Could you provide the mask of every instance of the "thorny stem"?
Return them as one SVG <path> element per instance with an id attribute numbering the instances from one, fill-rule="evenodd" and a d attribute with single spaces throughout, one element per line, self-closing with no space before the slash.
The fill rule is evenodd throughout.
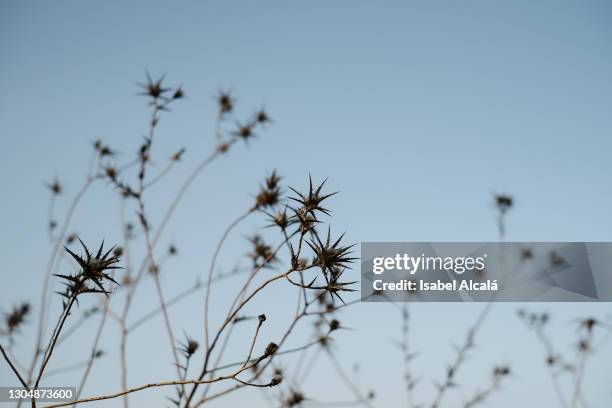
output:
<path id="1" fill-rule="evenodd" d="M 310 348 L 313 346 L 320 344 L 320 340 L 316 340 L 300 347 L 278 352 L 273 355 L 265 362 L 263 367 L 257 371 L 257 373 L 249 378 L 249 382 L 257 380 L 276 356 L 284 355 L 302 351 Z M 244 387 L 244 384 L 236 384 L 236 385 L 210 396 L 205 396 L 198 401 L 192 408 L 196 408 L 211 400 L 215 399 Z M 240 362 L 234 363 L 219 367 L 215 370 L 220 370 L 243 364 Z M 279 348 L 281 347 L 284 341 L 284 340 L 279 343 Z M 295 326 L 295 320 L 294 322 L 291 327 Z M 288 333 L 285 336 L 286 339 Z M 256 361 L 255 359 L 250 361 Z"/>
<path id="2" fill-rule="evenodd" d="M 409 331 L 409 318 L 410 318 L 408 306 L 404 306 L 402 309 L 402 318 L 403 322 L 402 329 L 402 335 L 401 348 L 403 353 L 404 365 L 404 377 L 406 384 L 407 402 L 408 408 L 412 408 L 414 404 L 413 390 L 414 386 L 414 379 L 412 378 L 411 363 L 412 356 L 410 352 Z"/>
<path id="3" fill-rule="evenodd" d="M 342 366 L 336 358 L 332 351 L 328 349 L 325 349 L 335 369 L 344 383 L 351 391 L 360 403 L 367 407 L 372 408 L 372 405 L 369 400 L 367 396 L 363 396 L 358 388 L 351 380 L 342 367 Z"/>
<path id="4" fill-rule="evenodd" d="M 120 322 L 121 337 L 120 346 L 120 357 L 121 373 L 120 377 L 122 390 L 127 390 L 127 355 L 126 351 L 127 345 L 127 332 L 125 327 L 124 318 Z M 124 395 L 123 402 L 124 408 L 128 408 L 129 404 L 127 393 Z"/>
<path id="5" fill-rule="evenodd" d="M 314 315 L 321 315 L 333 312 L 332 311 L 308 312 L 308 308 L 312 303 L 312 301 L 308 302 L 305 300 L 303 311 L 295 317 L 285 332 L 282 338 L 278 344 L 280 350 L 287 340 L 295 327 L 301 319 L 307 316 Z M 265 362 L 261 368 L 257 367 L 257 372 L 248 380 L 252 382 L 258 379 L 273 361 L 275 357 L 285 354 L 304 351 L 315 345 L 320 344 L 320 338 L 314 341 L 298 348 L 278 352 L 273 355 Z M 210 396 L 204 396 L 191 408 L 196 408 L 209 401 L 215 399 L 242 388 L 245 385 L 239 384 L 236 385 Z M 215 368 L 215 370 L 219 370 L 242 364 L 242 362 L 238 362 Z M 318 356 L 321 348 L 317 348 L 317 352 L 314 356 Z M 359 300 L 347 303 L 346 306 L 356 302 Z M 342 305 L 337 308 L 343 307 L 346 305 Z M 301 273 L 301 270 L 296 271 Z"/>
<path id="6" fill-rule="evenodd" d="M 81 394 L 91 371 L 98 350 L 98 346 L 105 324 L 108 313 L 109 307 L 109 299 L 105 297 L 104 302 L 104 309 L 102 313 L 102 317 L 95 336 L 92 347 L 90 356 L 87 362 L 86 368 L 84 372 L 75 397 L 78 400 Z"/>
<path id="7" fill-rule="evenodd" d="M 29 387 L 20 374 L 18 370 L 12 362 L 2 345 L 0 343 L 0 350 L 4 358 L 18 379 L 23 386 L 25 388 L 29 390 Z"/>
<path id="8" fill-rule="evenodd" d="M 290 238 L 285 232 L 285 238 L 268 257 L 259 265 L 253 268 L 248 278 L 234 299 L 228 311 L 228 314 L 226 318 L 231 320 L 230 316 L 236 305 L 239 301 L 243 300 L 246 295 L 246 292 L 257 273 L 269 263 L 276 256 L 283 246 L 287 243 Z M 215 363 L 215 368 L 220 362 L 227 344 L 227 340 L 229 340 L 230 333 L 228 333 L 225 341 Z M 205 399 L 211 385 L 208 385 L 203 394 L 202 399 Z M 215 369 L 209 370 L 207 374 L 215 374 Z"/>
<path id="9" fill-rule="evenodd" d="M 150 235 L 150 227 L 146 216 L 143 195 L 145 188 L 144 180 L 147 160 L 143 158 L 141 161 L 141 170 L 139 176 L 139 181 L 140 185 L 138 197 L 138 202 L 140 210 L 140 218 L 144 232 L 147 249 L 147 256 L 149 263 L 153 268 L 153 275 L 159 302 L 170 344 L 177 372 L 177 378 L 181 378 L 180 363 L 175 343 L 175 338 L 172 329 L 169 316 L 166 307 L 159 277 L 159 272 L 157 269 L 153 256 L 153 247 Z M 160 107 L 155 100 L 155 105 L 153 110 L 149 134 L 148 145 L 146 155 L 150 154 L 158 118 L 157 117 Z M 184 389 L 184 385 L 181 387 Z"/>
<path id="10" fill-rule="evenodd" d="M 43 356 L 43 361 L 40 368 L 37 378 L 34 385 L 34 389 L 37 389 L 45 369 L 51 357 L 58 339 L 60 333 L 66 321 L 72 307 L 77 297 L 78 291 L 76 291 L 70 298 L 63 311 L 60 317 L 57 325 L 52 336 L 49 344 L 47 347 Z M 32 399 L 32 408 L 36 407 L 35 399 Z"/>
<path id="11" fill-rule="evenodd" d="M 322 342 L 318 339 L 298 347 L 286 350 L 281 351 L 277 351 L 274 355 L 274 357 L 290 354 L 307 350 L 316 345 L 322 344 L 320 343 Z M 244 362 L 240 361 L 241 362 L 235 362 L 216 367 L 214 370 L 208 372 L 215 372 L 234 367 L 239 366 L 245 366 Z M 249 357 L 246 361 L 246 363 L 251 363 L 257 360 L 257 359 Z"/>
<path id="12" fill-rule="evenodd" d="M 552 382 L 555 393 L 559 401 L 561 407 L 566 407 L 567 404 L 563 395 L 558 379 L 553 370 L 550 364 L 547 364 L 547 368 Z M 551 342 L 544 332 L 541 327 L 537 326 L 534 330 L 538 338 L 542 344 L 545 349 L 547 356 L 551 357 L 555 356 L 555 352 L 553 346 Z"/>
<path id="13" fill-rule="evenodd" d="M 204 299 L 204 335 L 205 347 L 208 351 L 209 345 L 209 301 L 212 278 L 217 259 L 223 244 L 231 231 L 242 221 L 248 217 L 255 210 L 252 208 L 240 216 L 227 227 L 218 243 L 212 258 L 208 274 Z"/>
<path id="14" fill-rule="evenodd" d="M 244 306 L 255 296 L 262 290 L 270 284 L 280 279 L 285 278 L 292 272 L 296 270 L 291 269 L 286 272 L 279 274 L 268 279 L 261 284 L 248 296 L 247 296 L 225 320 L 217 332 L 206 352 L 203 367 L 200 374 L 199 379 L 201 379 L 206 375 L 211 354 L 216 344 L 224 330 L 227 326 Z M 187 408 L 194 396 L 199 384 L 194 384 L 194 385 L 186 401 L 185 406 Z"/>
<path id="15" fill-rule="evenodd" d="M 203 160 L 192 172 L 182 184 L 166 212 L 150 245 L 152 249 L 156 246 L 164 230 L 171 218 L 179 203 L 190 186 L 196 179 L 200 173 L 222 153 L 221 149 L 216 149 L 213 153 Z M 127 317 L 135 292 L 147 266 L 149 259 L 147 256 L 140 265 L 137 275 L 127 292 L 126 299 L 120 321 L 121 327 L 121 342 L 120 346 L 121 374 L 122 383 L 124 390 L 127 388 L 127 365 L 126 358 L 127 336 L 128 332 L 126 322 Z M 226 143 L 228 147 L 237 141 L 235 137 Z M 128 407 L 127 392 L 124 397 L 124 408 Z"/>
<path id="16" fill-rule="evenodd" d="M 574 390 L 572 399 L 570 407 L 575 408 L 577 407 L 580 399 L 582 383 L 584 378 L 585 370 L 587 359 L 589 352 L 588 348 L 579 350 L 579 360 L 577 365 L 577 369 L 574 380 Z M 591 333 L 589 330 L 589 335 L 587 340 L 583 340 L 588 346 L 586 347 L 590 347 L 591 341 Z"/>
<path id="17" fill-rule="evenodd" d="M 502 379 L 498 376 L 495 376 L 490 385 L 486 389 L 482 391 L 477 393 L 463 405 L 463 408 L 471 408 L 485 401 L 485 399 L 499 387 L 500 379 Z"/>
<path id="18" fill-rule="evenodd" d="M 473 326 L 469 329 L 464 343 L 458 351 L 455 360 L 448 369 L 447 372 L 446 378 L 443 383 L 439 385 L 437 394 L 430 408 L 438 408 L 440 405 L 449 387 L 453 386 L 453 381 L 464 361 L 468 352 L 474 346 L 474 338 L 492 307 L 493 303 L 489 302 L 478 316 Z"/>
<path id="19" fill-rule="evenodd" d="M 177 385 L 200 384 L 204 384 L 228 380 L 234 380 L 244 384 L 244 382 L 238 379 L 237 376 L 244 371 L 252 368 L 252 365 L 243 368 L 230 375 L 217 377 L 209 380 L 180 380 L 166 381 L 146 384 L 119 392 L 100 396 L 87 398 L 63 403 L 48 405 L 43 408 L 57 408 L 65 406 L 72 405 L 117 398 L 128 394 L 150 388 Z M 272 386 L 272 383 L 258 385 L 258 386 L 265 387 Z M 264 356 L 257 361 L 259 361 L 265 358 Z"/>
<path id="20" fill-rule="evenodd" d="M 247 365 L 251 358 L 252 353 L 261 327 L 263 323 L 263 320 L 258 320 L 258 324 L 255 333 L 246 359 L 242 366 L 243 367 Z"/>
<path id="21" fill-rule="evenodd" d="M 244 294 L 255 277 L 271 260 L 275 258 L 284 245 L 289 241 L 289 239 L 295 235 L 295 233 L 288 237 L 286 235 L 284 240 L 277 246 L 267 259 L 266 259 L 259 265 L 253 268 L 248 278 L 234 299 L 229 309 L 228 314 L 232 311 L 243 294 Z"/>
<path id="22" fill-rule="evenodd" d="M 27 384 L 31 383 L 34 370 L 40 356 L 45 327 L 45 313 L 48 308 L 46 307 L 47 301 L 49 284 L 52 276 L 51 274 L 55 266 L 57 257 L 72 217 L 78 204 L 92 183 L 97 178 L 89 173 L 85 182 L 74 198 L 68 210 L 67 214 L 52 250 L 51 256 L 48 263 L 45 275 L 41 297 L 41 301 L 38 326 L 37 330 L 35 350 L 30 366 L 27 373 Z"/>

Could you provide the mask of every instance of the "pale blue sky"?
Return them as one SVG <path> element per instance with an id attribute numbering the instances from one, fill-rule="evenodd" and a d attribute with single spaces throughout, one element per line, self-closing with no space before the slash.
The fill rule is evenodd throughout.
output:
<path id="1" fill-rule="evenodd" d="M 330 188 L 342 191 L 333 200 L 333 227 L 352 241 L 483 241 L 497 239 L 491 198 L 494 191 L 514 194 L 517 204 L 508 217 L 508 240 L 612 241 L 611 131 L 612 127 L 612 5 L 607 1 L 271 2 L 76 2 L 3 2 L 0 7 L 0 127 L 2 154 L 0 177 L 4 206 L 0 218 L 0 258 L 3 266 L 0 308 L 28 298 L 29 286 L 36 292 L 49 251 L 45 231 L 48 194 L 43 185 L 57 174 L 71 194 L 79 188 L 91 141 L 101 137 L 129 157 L 147 126 L 145 101 L 134 96 L 147 68 L 155 76 L 166 72 L 168 82 L 183 85 L 189 97 L 162 120 L 156 152 L 171 152 L 188 145 L 184 163 L 151 197 L 159 202 L 176 190 L 176 183 L 213 145 L 214 96 L 220 87 L 234 90 L 242 114 L 265 104 L 275 123 L 247 148 L 242 145 L 204 174 L 187 197 L 165 236 L 179 245 L 182 255 L 173 265 L 177 273 L 166 279 L 167 293 L 176 293 L 206 269 L 213 245 L 226 225 L 245 209 L 262 176 L 276 167 L 290 185 L 305 186 L 309 172 L 318 180 L 328 176 Z M 511 362 L 517 372 L 495 399 L 496 406 L 555 406 L 540 347 L 514 316 L 517 305 L 497 305 L 481 336 L 482 350 L 466 368 L 464 382 L 475 385 L 493 363 Z M 349 367 L 356 360 L 363 366 L 362 383 L 372 385 L 380 395 L 377 407 L 403 405 L 400 356 L 387 341 L 400 335 L 397 314 L 390 306 L 366 304 L 357 306 L 343 318 L 357 332 L 340 334 L 341 353 Z M 415 369 L 424 377 L 416 392 L 424 402 L 432 393 L 431 380 L 440 378 L 451 355 L 450 341 L 459 342 L 480 307 L 473 305 L 414 305 L 414 346 L 420 353 Z M 102 200 L 106 188 L 95 189 L 76 215 L 75 223 L 86 240 L 119 240 L 117 200 Z M 583 315 L 608 316 L 610 305 L 531 305 L 551 312 L 560 334 L 559 346 L 569 350 L 574 335 L 573 318 Z M 584 386 L 593 407 L 607 406 L 612 398 L 607 363 L 612 355 L 609 349 L 594 363 Z M 152 359 L 145 344 L 135 351 L 140 366 L 133 369 L 133 384 L 148 381 L 148 373 L 172 372 L 167 354 Z M 114 353 L 93 374 L 105 385 L 87 393 L 116 390 Z M 309 386 L 323 396 L 337 384 L 324 368 Z M 164 338 L 157 325 L 144 326 L 141 339 Z M 237 246 L 256 224 L 252 222 L 233 236 Z M 177 325 L 198 331 L 200 316 Z M 237 403 L 254 395 L 246 391 L 227 401 Z M 470 389 L 454 392 L 449 407 Z M 235 262 L 228 250 L 223 261 L 227 268 Z M 154 401 L 155 392 L 141 395 L 142 401 Z M 1 366 L 0 382 L 7 382 L 6 366 Z M 107 349 L 115 347 L 112 324 Z M 277 307 L 278 300 L 267 300 L 262 307 Z M 67 195 L 57 207 L 65 210 Z"/>

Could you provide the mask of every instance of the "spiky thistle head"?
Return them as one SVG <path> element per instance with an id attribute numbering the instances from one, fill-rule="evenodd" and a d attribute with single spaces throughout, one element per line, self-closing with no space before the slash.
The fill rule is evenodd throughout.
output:
<path id="1" fill-rule="evenodd" d="M 21 327 L 25 324 L 27 316 L 28 316 L 31 310 L 31 305 L 27 302 L 23 302 L 23 303 L 13 306 L 12 310 L 4 315 L 4 327 L 0 333 L 7 336 L 12 337 L 12 335 L 19 331 Z"/>
<path id="2" fill-rule="evenodd" d="M 179 346 L 178 349 L 183 355 L 186 359 L 188 359 L 197 351 L 199 347 L 199 343 L 187 335 L 185 333 L 185 341 L 183 342 L 179 342 Z"/>
<path id="3" fill-rule="evenodd" d="M 114 279 L 107 271 L 118 269 L 119 256 L 113 254 L 115 247 L 111 247 L 108 251 L 104 252 L 104 241 L 100 246 L 96 254 L 93 255 L 79 237 L 79 241 L 84 251 L 84 256 L 78 255 L 67 247 L 65 247 L 66 252 L 76 261 L 81 270 L 75 275 L 70 275 L 54 274 L 66 281 L 66 291 L 59 294 L 67 298 L 75 297 L 82 293 L 103 293 L 107 296 L 110 292 L 104 288 L 103 284 L 107 281 L 118 284 Z"/>
<path id="4" fill-rule="evenodd" d="M 333 273 L 341 274 L 338 269 L 342 270 L 348 267 L 348 265 L 358 258 L 352 257 L 351 256 L 353 245 L 344 246 L 340 244 L 344 234 L 341 235 L 337 240 L 332 242 L 330 228 L 328 228 L 328 232 L 325 241 L 322 241 L 317 234 L 313 234 L 315 239 L 306 241 L 314 253 L 314 257 L 313 264 L 317 265 L 321 268 L 323 272 L 328 272 L 331 276 Z"/>
<path id="5" fill-rule="evenodd" d="M 249 239 L 252 245 L 252 251 L 249 255 L 253 262 L 253 265 L 255 268 L 260 267 L 269 267 L 278 260 L 271 246 L 266 243 L 263 238 L 259 235 L 255 235 Z"/>
<path id="6" fill-rule="evenodd" d="M 336 194 L 336 192 L 325 194 L 322 193 L 323 187 L 327 180 L 326 178 L 318 187 L 313 187 L 312 179 L 309 175 L 309 189 L 308 193 L 304 194 L 291 187 L 289 188 L 298 196 L 289 198 L 299 204 L 299 207 L 296 212 L 300 213 L 305 216 L 310 215 L 317 221 L 317 214 L 322 213 L 326 215 L 330 214 L 329 210 L 321 206 L 322 202 L 328 198 Z"/>
<path id="7" fill-rule="evenodd" d="M 146 72 L 146 82 L 137 84 L 142 88 L 142 92 L 138 95 L 150 97 L 153 100 L 157 100 L 163 97 L 163 96 L 172 89 L 163 86 L 165 75 L 162 75 L 158 80 L 153 80 L 148 72 Z"/>
<path id="8" fill-rule="evenodd" d="M 271 222 L 268 227 L 278 226 L 281 230 L 286 230 L 290 226 L 298 221 L 293 217 L 289 217 L 287 213 L 287 206 L 283 210 L 279 210 L 274 213 L 270 213 L 266 212 Z"/>
<path id="9" fill-rule="evenodd" d="M 264 208 L 271 208 L 275 206 L 279 203 L 281 195 L 281 188 L 279 184 L 281 177 L 277 175 L 276 170 L 274 170 L 265 180 L 263 185 L 260 188 L 260 190 L 256 197 L 256 201 L 255 208 L 261 209 Z"/>
<path id="10" fill-rule="evenodd" d="M 233 137 L 239 138 L 245 141 L 248 141 L 256 136 L 254 132 L 255 127 L 255 123 L 248 122 L 244 123 L 236 122 L 236 129 L 232 133 Z"/>

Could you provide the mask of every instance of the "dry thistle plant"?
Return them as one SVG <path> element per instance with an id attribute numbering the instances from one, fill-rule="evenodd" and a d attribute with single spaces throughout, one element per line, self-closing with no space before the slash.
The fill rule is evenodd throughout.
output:
<path id="1" fill-rule="evenodd" d="M 612 339 L 612 324 L 592 317 L 583 318 L 578 321 L 578 337 L 574 344 L 574 358 L 567 357 L 558 352 L 546 330 L 550 320 L 549 313 L 532 313 L 521 309 L 518 313 L 519 318 L 535 333 L 545 352 L 544 362 L 548 370 L 560 408 L 588 407 L 588 402 L 582 392 L 582 386 L 586 373 L 588 360 Z M 414 391 L 421 378 L 413 373 L 413 362 L 418 353 L 411 349 L 410 334 L 410 313 L 407 305 L 400 308 L 402 323 L 400 340 L 393 343 L 402 351 L 404 370 L 404 388 L 406 392 L 407 407 L 411 408 L 422 407 L 439 408 L 450 389 L 461 387 L 462 383 L 459 379 L 459 371 L 476 349 L 476 338 L 492 308 L 493 302 L 488 302 L 468 330 L 463 344 L 455 347 L 455 358 L 447 367 L 442 380 L 435 382 L 437 392 L 431 403 L 415 402 Z M 492 394 L 500 388 L 504 380 L 513 374 L 513 369 L 507 364 L 498 364 L 491 368 L 489 383 L 470 396 L 463 399 L 461 406 L 469 408 L 491 402 Z M 499 242 L 503 244 L 506 232 L 506 215 L 515 203 L 511 196 L 504 194 L 494 196 L 499 238 Z M 552 267 L 567 262 L 554 251 L 548 255 Z M 519 252 L 520 262 L 533 258 L 532 249 L 526 248 Z M 482 269 L 480 279 L 488 272 Z M 564 376 L 567 384 L 561 383 Z M 596 342 L 595 331 L 599 335 Z M 501 263 L 506 259 L 502 255 Z M 571 391 L 564 393 L 564 389 Z"/>
<path id="2" fill-rule="evenodd" d="M 310 177 L 306 190 L 282 187 L 280 175 L 273 171 L 262 183 L 254 200 L 237 219 L 228 226 L 216 246 L 205 278 L 172 297 L 167 297 L 160 279 L 164 259 L 177 255 L 178 249 L 173 243 L 164 251 L 159 249 L 163 234 L 185 193 L 202 172 L 241 141 L 248 142 L 264 130 L 270 119 L 265 110 L 258 110 L 244 120 L 235 118 L 235 100 L 229 92 L 220 92 L 217 98 L 217 118 L 214 129 L 217 148 L 197 164 L 168 203 L 160 220 L 152 220 L 150 207 L 158 203 L 147 200 L 150 188 L 173 173 L 172 169 L 180 163 L 185 149 L 172 153 L 165 168 L 153 175 L 152 157 L 160 121 L 169 109 L 186 97 L 182 87 L 166 87 L 164 76 L 154 81 L 147 73 L 146 82 L 139 84 L 150 109 L 148 131 L 133 160 L 120 164 L 117 152 L 101 140 L 95 141 L 85 181 L 68 206 L 65 219 L 56 218 L 55 209 L 64 188 L 57 179 L 50 183 L 49 230 L 52 252 L 48 262 L 38 312 L 36 346 L 28 365 L 22 365 L 12 351 L 12 345 L 18 338 L 21 327 L 30 320 L 31 306 L 27 303 L 17 305 L 5 315 L 5 323 L 0 334 L 9 341 L 7 347 L 0 345 L 4 359 L 22 386 L 29 390 L 39 389 L 51 375 L 83 370 L 75 380 L 78 385 L 74 401 L 44 405 L 50 407 L 71 406 L 118 398 L 124 407 L 129 407 L 131 394 L 150 388 L 169 387 L 167 398 L 173 406 L 195 408 L 243 388 L 276 388 L 265 395 L 275 406 L 294 407 L 314 398 L 301 386 L 312 367 L 303 367 L 307 350 L 318 350 L 329 358 L 353 395 L 349 403 L 369 406 L 374 393 L 363 394 L 344 371 L 332 349 L 332 334 L 343 328 L 337 314 L 351 303 L 344 300 L 355 282 L 347 278 L 353 260 L 352 246 L 343 243 L 343 235 L 335 237 L 325 219 L 329 216 L 328 203 L 334 194 L 325 191 L 325 181 L 315 185 Z M 121 203 L 123 218 L 119 221 L 124 241 L 106 250 L 102 244 L 94 251 L 75 234 L 69 232 L 75 210 L 95 182 L 110 185 Z M 160 317 L 159 330 L 165 332 L 166 344 L 172 356 L 175 375 L 167 380 L 129 386 L 128 344 L 130 336 L 146 322 Z M 259 233 L 251 238 L 250 266 L 244 270 L 216 273 L 222 247 L 232 231 L 246 219 L 257 216 L 276 232 L 278 242 L 270 245 Z M 111 318 L 121 331 L 117 342 L 119 389 L 113 393 L 91 396 L 81 395 L 97 360 L 107 355 L 98 346 Z M 265 329 L 276 316 L 275 310 L 253 312 L 250 305 L 266 292 L 290 291 L 295 302 L 295 311 L 280 337 L 271 337 Z M 67 338 L 78 335 L 85 322 L 95 316 L 100 318 L 87 360 L 51 368 L 55 352 Z M 177 338 L 175 321 L 171 316 L 171 307 L 197 292 L 203 295 L 201 333 L 185 333 Z M 132 315 L 135 296 L 146 280 L 153 280 L 158 307 L 138 317 Z M 229 304 L 211 303 L 213 289 L 221 279 L 241 279 L 242 283 Z M 296 347 L 289 348 L 290 336 L 310 322 L 314 332 Z M 230 341 L 238 342 L 243 356 L 235 360 L 227 357 L 226 348 Z M 237 325 L 253 325 L 253 331 L 249 338 L 232 336 Z M 128 209 L 136 210 L 137 222 L 128 222 L 124 216 Z M 59 317 L 49 316 L 53 304 L 62 301 Z M 66 261 L 78 269 L 75 274 L 61 273 Z M 297 360 L 296 368 L 290 371 L 284 366 L 294 354 Z M 133 258 L 140 246 L 144 256 L 137 264 Z M 63 289 L 57 289 L 54 277 L 63 282 Z M 43 405 L 32 400 L 31 406 Z"/>
<path id="3" fill-rule="evenodd" d="M 547 331 L 550 321 L 550 316 L 547 312 L 537 313 L 519 309 L 518 316 L 528 329 L 534 332 L 542 346 L 545 355 L 543 360 L 548 372 L 560 407 L 568 407 L 589 406 L 588 401 L 583 392 L 582 387 L 586 373 L 589 360 L 606 345 L 612 337 L 612 327 L 608 322 L 591 317 L 586 317 L 578 320 L 575 324 L 577 328 L 577 338 L 573 344 L 574 356 L 565 354 L 557 349 Z"/>
<path id="4" fill-rule="evenodd" d="M 440 408 L 449 391 L 460 386 L 459 374 L 467 359 L 472 355 L 476 348 L 476 338 L 492 309 L 494 299 L 492 298 L 483 308 L 467 331 L 465 338 L 462 344 L 455 346 L 455 357 L 447 366 L 441 379 L 434 382 L 436 390 L 432 401 L 428 403 L 416 402 L 415 389 L 422 379 L 413 372 L 413 362 L 417 355 L 415 351 L 411 349 L 410 334 L 410 313 L 407 305 L 398 308 L 401 314 L 402 323 L 400 340 L 393 343 L 401 350 L 404 371 L 403 378 L 407 404 L 409 408 L 423 407 Z M 462 406 L 466 408 L 470 408 L 489 401 L 492 394 L 499 389 L 504 379 L 511 375 L 511 367 L 506 364 L 499 364 L 492 367 L 488 385 L 478 391 L 473 395 L 464 399 Z M 513 206 L 514 200 L 509 194 L 494 195 L 494 205 L 497 217 L 498 237 L 500 244 L 504 242 L 506 231 L 506 215 Z M 481 280 L 486 274 L 487 270 L 479 270 L 476 276 Z"/>

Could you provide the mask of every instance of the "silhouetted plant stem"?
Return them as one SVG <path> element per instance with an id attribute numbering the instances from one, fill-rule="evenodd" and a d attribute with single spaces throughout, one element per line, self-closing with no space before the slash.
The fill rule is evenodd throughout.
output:
<path id="1" fill-rule="evenodd" d="M 0 350 L 5 360 L 18 379 L 21 384 L 22 384 L 24 388 L 29 389 L 29 388 L 25 380 L 23 379 L 18 370 L 13 363 L 6 352 L 3 346 L 0 343 Z"/>
<path id="2" fill-rule="evenodd" d="M 98 345 L 104 328 L 108 313 L 109 307 L 109 298 L 104 297 L 104 305 L 101 319 L 94 338 L 89 359 L 88 359 L 85 370 L 82 376 L 81 381 L 77 389 L 75 399 L 79 399 L 86 383 L 92 368 L 95 359 L 98 351 Z"/>
<path id="3" fill-rule="evenodd" d="M 209 346 L 209 306 L 210 292 L 214 270 L 218 256 L 225 241 L 229 234 L 237 225 L 251 214 L 253 213 L 254 209 L 252 208 L 234 220 L 225 230 L 215 249 L 211 262 L 207 277 L 206 288 L 204 296 L 204 339 L 205 349 L 208 350 Z"/>
<path id="4" fill-rule="evenodd" d="M 78 292 L 74 292 L 70 298 L 67 302 L 61 315 L 60 316 L 58 323 L 50 340 L 49 344 L 46 349 L 43 355 L 43 360 L 40 369 L 33 387 L 33 389 L 37 389 L 43 375 L 45 369 L 52 355 L 60 333 L 64 325 L 72 307 L 76 299 Z M 34 399 L 32 399 L 32 408 L 36 407 L 36 403 Z"/>
<path id="5" fill-rule="evenodd" d="M 96 178 L 89 173 L 85 182 L 74 198 L 69 208 L 59 234 L 55 241 L 47 267 L 43 281 L 43 287 L 42 291 L 38 326 L 37 330 L 34 354 L 27 374 L 27 384 L 31 383 L 34 371 L 42 350 L 41 349 L 45 329 L 46 315 L 48 309 L 48 300 L 49 284 L 52 276 L 52 272 L 55 268 L 56 260 L 67 231 L 68 227 L 76 208 L 80 201 Z"/>
<path id="6" fill-rule="evenodd" d="M 475 336 L 492 308 L 493 303 L 489 302 L 480 313 L 472 327 L 468 331 L 465 341 L 456 353 L 456 358 L 447 370 L 446 377 L 444 381 L 438 386 L 438 391 L 434 400 L 430 408 L 438 408 L 440 405 L 449 387 L 453 385 L 457 374 L 463 363 L 469 351 L 473 348 Z"/>
<path id="7" fill-rule="evenodd" d="M 331 361 L 334 368 L 339 375 L 339 376 L 345 384 L 351 391 L 355 397 L 357 401 L 367 407 L 372 408 L 372 405 L 369 400 L 368 396 L 362 395 L 358 387 L 353 383 L 332 351 L 328 349 L 324 349 L 329 357 Z"/>
<path id="8" fill-rule="evenodd" d="M 80 404 L 117 398 L 121 396 L 150 388 L 162 387 L 166 386 L 196 384 L 194 385 L 211 383 L 229 380 L 234 380 L 242 383 L 246 383 L 237 378 L 238 375 L 244 371 L 252 368 L 252 364 L 248 366 L 240 369 L 230 375 L 220 376 L 210 380 L 181 380 L 165 381 L 146 384 L 119 392 L 100 396 L 87 398 L 56 404 L 47 405 L 43 408 L 57 408 L 65 406 Z M 256 385 L 262 387 L 268 387 L 274 385 L 271 383 L 263 384 Z M 256 384 L 248 384 L 252 386 Z"/>

